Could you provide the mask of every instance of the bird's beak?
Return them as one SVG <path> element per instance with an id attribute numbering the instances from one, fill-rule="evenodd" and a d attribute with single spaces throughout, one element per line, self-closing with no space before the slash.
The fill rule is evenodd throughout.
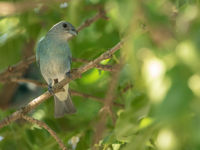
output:
<path id="1" fill-rule="evenodd" d="M 75 36 L 79 35 L 78 34 L 78 32 L 74 29 L 73 29 L 69 31 L 69 33 Z"/>

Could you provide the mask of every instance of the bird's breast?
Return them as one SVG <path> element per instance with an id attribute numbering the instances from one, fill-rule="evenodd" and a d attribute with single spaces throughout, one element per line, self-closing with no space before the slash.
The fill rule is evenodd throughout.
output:
<path id="1" fill-rule="evenodd" d="M 57 79 L 64 78 L 66 71 L 67 73 L 70 69 L 69 66 L 70 60 L 68 59 L 68 55 L 66 51 L 54 51 L 56 52 L 49 51 L 51 52 L 47 52 L 44 56 L 43 55 L 41 60 L 40 58 L 40 66 L 41 72 L 46 81 L 48 82 L 48 79 Z"/>

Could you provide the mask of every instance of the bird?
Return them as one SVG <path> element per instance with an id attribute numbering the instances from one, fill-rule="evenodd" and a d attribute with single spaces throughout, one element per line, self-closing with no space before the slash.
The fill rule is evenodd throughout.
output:
<path id="1" fill-rule="evenodd" d="M 54 112 L 55 118 L 59 118 L 64 116 L 66 114 L 72 114 L 76 112 L 76 109 L 72 101 L 68 91 L 69 87 L 68 83 L 63 87 L 63 91 L 56 93 L 52 93 L 52 86 L 67 77 L 70 77 L 70 70 L 72 61 L 72 57 L 70 49 L 68 43 L 69 38 L 73 36 L 76 36 L 78 33 L 74 26 L 70 23 L 65 21 L 60 21 L 52 27 L 42 39 L 38 42 L 36 50 L 36 61 L 40 69 L 40 71 L 44 79 L 47 83 L 49 92 L 53 94 L 54 96 Z"/>

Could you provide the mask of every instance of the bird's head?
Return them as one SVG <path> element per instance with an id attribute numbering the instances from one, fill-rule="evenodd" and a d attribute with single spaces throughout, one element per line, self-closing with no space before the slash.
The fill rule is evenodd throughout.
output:
<path id="1" fill-rule="evenodd" d="M 67 39 L 71 37 L 72 36 L 76 36 L 78 33 L 75 28 L 71 23 L 64 21 L 60 21 L 62 22 L 59 22 L 52 27 L 49 31 L 48 34 L 51 35 L 58 37 L 64 38 L 64 39 L 66 38 Z"/>

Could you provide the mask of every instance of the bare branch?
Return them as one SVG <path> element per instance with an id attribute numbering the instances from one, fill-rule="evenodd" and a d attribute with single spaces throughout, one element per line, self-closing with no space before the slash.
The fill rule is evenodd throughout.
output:
<path id="1" fill-rule="evenodd" d="M 24 107 L 21 108 L 15 112 L 11 114 L 11 115 L 0 121 L 0 128 L 1 128 L 8 125 L 13 122 L 17 120 L 21 117 L 22 114 L 25 114 L 29 112 L 34 109 L 43 102 L 47 99 L 51 97 L 51 94 L 49 92 L 45 92 L 45 93 L 34 99 Z"/>
<path id="2" fill-rule="evenodd" d="M 40 87 L 46 88 L 49 86 L 45 83 L 43 83 L 39 81 L 25 78 L 11 78 L 10 82 L 11 80 L 11 82 L 22 83 L 30 83 Z M 96 101 L 99 102 L 103 103 L 104 99 L 98 97 L 83 93 L 70 89 L 70 93 L 74 96 L 78 96 L 83 97 L 88 99 L 88 98 Z M 118 104 L 120 103 L 113 102 L 113 105 L 116 106 L 123 108 L 124 108 L 124 105 L 122 104 Z"/>
<path id="3" fill-rule="evenodd" d="M 106 71 L 114 72 L 118 71 L 117 70 L 118 65 L 113 65 L 115 66 L 111 65 L 108 65 L 96 64 L 95 68 Z M 86 63 L 90 62 L 88 60 L 77 58 L 72 58 L 72 61 L 77 62 Z"/>
<path id="4" fill-rule="evenodd" d="M 56 84 L 52 87 L 52 89 L 54 92 L 55 93 L 60 91 L 64 85 L 65 85 L 71 81 L 76 79 L 80 77 L 83 73 L 92 68 L 97 64 L 103 60 L 107 59 L 112 56 L 112 54 L 116 52 L 116 51 L 120 49 L 123 43 L 122 41 L 118 43 L 115 46 L 109 50 L 105 52 L 94 60 L 79 68 L 71 73 L 71 78 L 66 78 L 64 79 L 60 82 Z M 24 107 L 18 110 L 12 114 L 1 121 L 0 122 L 0 128 L 1 128 L 20 118 L 21 113 L 22 114 L 25 114 L 34 109 L 40 104 L 46 100 L 50 97 L 51 97 L 51 95 L 48 91 L 38 97 L 34 99 L 28 104 Z"/>
<path id="5" fill-rule="evenodd" d="M 94 22 L 98 20 L 100 18 L 108 19 L 105 14 L 106 14 L 105 10 L 101 9 L 100 9 L 98 13 L 93 17 L 89 19 L 88 19 L 81 25 L 77 28 L 77 30 L 78 32 L 84 28 L 89 26 Z"/>
<path id="6" fill-rule="evenodd" d="M 41 127 L 47 130 L 50 134 L 56 141 L 59 145 L 62 150 L 67 150 L 67 149 L 61 139 L 57 136 L 56 132 L 53 131 L 47 124 L 43 122 L 38 120 L 26 115 L 21 115 L 22 118 L 27 121 L 33 124 L 36 124 Z"/>
<path id="7" fill-rule="evenodd" d="M 76 96 L 84 97 L 84 98 L 88 99 L 92 99 L 98 102 L 101 102 L 102 104 L 103 101 L 104 100 L 98 97 L 87 94 L 83 93 L 70 89 L 70 91 L 71 95 Z"/>
<path id="8" fill-rule="evenodd" d="M 26 68 L 31 64 L 34 62 L 35 62 L 35 56 L 32 56 L 28 58 L 23 60 L 16 64 L 12 66 L 9 66 L 7 69 L 0 73 L 0 81 L 3 81 L 7 78 L 12 74 L 12 75 L 16 73 L 17 72 L 19 72 L 25 68 Z"/>

